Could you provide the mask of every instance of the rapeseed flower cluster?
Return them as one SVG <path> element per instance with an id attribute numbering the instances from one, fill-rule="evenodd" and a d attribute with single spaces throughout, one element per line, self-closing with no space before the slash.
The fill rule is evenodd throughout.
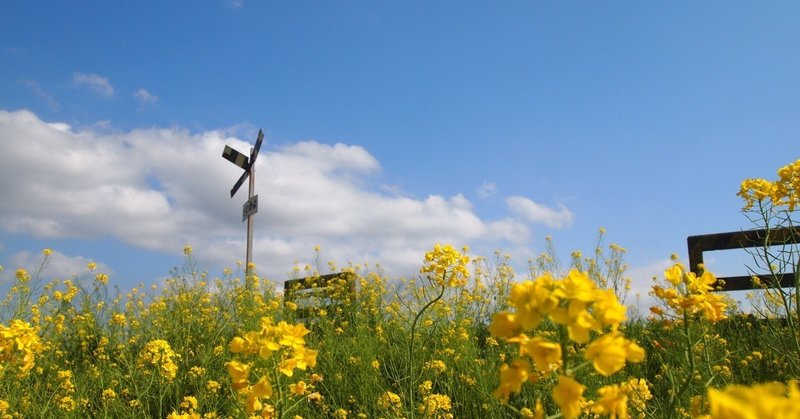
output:
<path id="1" fill-rule="evenodd" d="M 378 400 L 377 403 L 380 408 L 388 411 L 394 415 L 398 415 L 402 407 L 402 401 L 399 395 L 390 391 L 387 391 L 381 395 Z"/>
<path id="2" fill-rule="evenodd" d="M 76 409 L 78 404 L 76 400 L 72 397 L 76 389 L 72 380 L 73 375 L 71 370 L 65 370 L 61 371 L 58 371 L 57 376 L 60 381 L 56 397 L 58 407 L 66 412 L 71 412 Z"/>
<path id="3" fill-rule="evenodd" d="M 663 273 L 668 285 L 662 286 L 657 284 L 652 287 L 652 294 L 666 306 L 667 310 L 657 306 L 650 309 L 653 314 L 671 320 L 677 319 L 682 320 L 684 315 L 693 315 L 701 313 L 711 322 L 715 323 L 726 318 L 725 310 L 727 306 L 723 295 L 714 293 L 714 286 L 716 282 L 716 278 L 711 272 L 703 270 L 702 274 L 698 276 L 694 272 L 688 271 L 682 263 L 677 262 Z"/>
<path id="4" fill-rule="evenodd" d="M 317 351 L 307 348 L 305 338 L 310 332 L 303 324 L 290 324 L 284 321 L 274 324 L 270 317 L 261 317 L 260 328 L 254 331 L 249 331 L 232 339 L 228 346 L 231 353 L 246 357 L 255 357 L 257 362 L 251 363 L 236 359 L 229 361 L 227 367 L 231 380 L 232 386 L 244 400 L 245 411 L 249 414 L 271 414 L 275 411 L 277 403 L 282 401 L 280 397 L 271 404 L 264 404 L 261 400 L 271 400 L 275 392 L 272 385 L 278 378 L 277 373 L 287 377 L 294 377 L 296 370 L 304 371 L 317 365 Z M 305 395 L 308 387 L 303 380 L 289 385 L 290 393 L 297 397 Z M 250 371 L 260 370 L 264 360 L 268 365 L 268 369 L 252 384 L 249 379 Z M 271 382 L 270 374 L 274 377 Z"/>
<path id="5" fill-rule="evenodd" d="M 175 353 L 167 341 L 161 339 L 157 339 L 148 342 L 141 351 L 138 358 L 138 362 L 140 366 L 154 368 L 165 378 L 169 381 L 173 380 L 177 374 L 178 367 L 175 361 L 180 357 Z"/>
<path id="6" fill-rule="evenodd" d="M 453 415 L 450 411 L 452 407 L 450 396 L 439 394 L 431 394 L 424 396 L 423 401 L 416 410 L 426 418 L 445 419 L 453 419 Z"/>
<path id="7" fill-rule="evenodd" d="M 775 181 L 758 178 L 750 178 L 743 181 L 740 186 L 740 190 L 737 194 L 745 200 L 744 210 L 748 210 L 752 208 L 755 203 L 761 204 L 767 200 L 771 201 L 773 207 L 786 206 L 790 212 L 794 210 L 800 201 L 800 159 L 777 170 L 779 178 Z"/>
<path id="8" fill-rule="evenodd" d="M 557 374 L 557 383 L 552 390 L 552 397 L 566 418 L 577 417 L 585 400 L 583 396 L 586 387 L 573 378 L 574 370 L 567 368 L 565 348 L 567 341 L 584 346 L 583 358 L 594 366 L 595 371 L 604 376 L 610 376 L 624 367 L 627 362 L 641 362 L 644 358 L 644 351 L 640 346 L 624 337 L 619 330 L 619 325 L 626 320 L 626 307 L 619 303 L 613 290 L 600 290 L 586 273 L 572 268 L 564 278 L 557 279 L 547 272 L 535 279 L 516 284 L 511 289 L 508 302 L 514 311 L 502 311 L 494 315 L 489 328 L 492 335 L 519 346 L 519 357 L 500 367 L 500 386 L 495 390 L 494 395 L 506 402 L 510 394 L 519 392 L 523 383 L 527 381 L 535 381 L 552 374 Z M 543 321 L 549 321 L 566 330 L 567 338 L 555 343 L 543 335 L 529 336 Z M 601 394 L 601 399 L 608 396 Z"/>
<path id="9" fill-rule="evenodd" d="M 8 326 L 0 324 L 0 377 L 5 377 L 5 374 L 16 370 L 18 379 L 28 375 L 35 365 L 36 356 L 42 352 L 45 348 L 38 334 L 36 329 L 27 322 L 17 319 L 13 319 Z"/>
<path id="10" fill-rule="evenodd" d="M 464 255 L 449 244 L 445 245 L 436 244 L 433 250 L 425 253 L 424 265 L 421 269 L 421 273 L 426 274 L 431 274 L 432 280 L 442 287 L 445 283 L 452 287 L 465 285 L 469 274 L 468 265 L 470 261 L 469 256 Z M 468 249 L 464 247 L 463 251 L 465 254 Z"/>

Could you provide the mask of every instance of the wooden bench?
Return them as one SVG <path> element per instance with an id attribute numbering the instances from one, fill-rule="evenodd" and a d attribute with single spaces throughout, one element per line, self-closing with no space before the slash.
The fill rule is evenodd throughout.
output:
<path id="1" fill-rule="evenodd" d="M 296 304 L 296 315 L 298 319 L 308 318 L 312 316 L 313 312 L 320 309 L 332 312 L 338 307 L 344 304 L 343 297 L 355 298 L 355 281 L 356 275 L 350 272 L 339 273 L 288 280 L 284 282 L 284 307 L 289 303 Z"/>
<path id="2" fill-rule="evenodd" d="M 687 241 L 690 269 L 699 275 L 698 265 L 703 263 L 703 252 L 708 251 L 783 245 L 800 243 L 800 227 L 766 229 L 688 236 Z M 795 286 L 795 272 L 789 273 L 777 274 L 774 278 L 770 275 L 754 275 L 718 277 L 715 290 L 721 281 L 725 283 L 720 287 L 719 291 L 730 291 L 754 289 L 752 278 L 756 276 L 760 279 L 761 283 L 772 288 L 776 279 L 782 288 Z"/>

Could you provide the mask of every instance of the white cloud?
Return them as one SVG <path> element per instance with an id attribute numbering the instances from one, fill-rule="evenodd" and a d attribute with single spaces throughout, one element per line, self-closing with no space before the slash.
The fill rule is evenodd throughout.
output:
<path id="1" fill-rule="evenodd" d="M 141 129 L 128 132 L 81 130 L 59 123 L 46 123 L 29 111 L 0 112 L 0 168 L 11 176 L 0 176 L 0 196 L 14 198 L 0 200 L 0 230 L 46 238 L 92 238 L 112 236 L 136 247 L 178 254 L 185 243 L 193 244 L 197 257 L 206 263 L 230 267 L 244 256 L 245 229 L 241 221 L 241 209 L 246 197 L 246 186 L 231 200 L 228 192 L 243 171 L 220 157 L 225 144 L 245 153 L 252 144 L 217 130 L 193 134 L 184 129 Z M 509 218 L 486 221 L 476 214 L 470 201 L 460 194 L 448 197 L 433 194 L 421 199 L 386 192 L 375 186 L 374 177 L 382 172 L 380 164 L 364 147 L 342 144 L 327 145 L 310 140 L 269 150 L 267 138 L 256 165 L 256 192 L 259 196 L 259 211 L 255 218 L 254 259 L 261 273 L 282 280 L 294 260 L 311 260 L 315 244 L 326 248 L 325 257 L 340 262 L 380 262 L 387 272 L 402 273 L 416 272 L 424 252 L 437 242 L 471 246 L 477 254 L 511 246 L 522 249 L 530 234 L 526 224 Z"/>
<path id="2" fill-rule="evenodd" d="M 85 85 L 91 89 L 96 93 L 107 97 L 113 96 L 114 90 L 107 78 L 94 74 L 77 73 L 77 72 L 73 74 L 72 80 L 74 84 Z"/>
<path id="3" fill-rule="evenodd" d="M 94 278 L 95 273 L 104 273 L 112 277 L 114 272 L 105 264 L 83 256 L 69 256 L 54 249 L 49 257 L 48 256 L 44 265 L 41 264 L 45 260 L 41 252 L 31 252 L 25 251 L 16 253 L 10 257 L 8 269 L 14 271 L 19 268 L 24 268 L 30 275 L 34 276 L 41 270 L 42 280 L 47 281 L 54 278 L 59 280 L 68 279 L 75 277 L 80 278 Z M 97 267 L 93 273 L 89 274 L 87 267 L 88 262 L 95 262 Z M 6 276 L 6 280 L 11 279 Z"/>
<path id="4" fill-rule="evenodd" d="M 139 89 L 134 93 L 134 97 L 138 100 L 141 105 L 145 105 L 154 104 L 159 101 L 159 97 L 150 93 L 150 92 L 145 89 Z"/>
<path id="5" fill-rule="evenodd" d="M 484 181 L 477 189 L 477 193 L 480 198 L 487 198 L 495 194 L 497 189 L 496 184 L 490 182 Z"/>
<path id="6" fill-rule="evenodd" d="M 506 203 L 510 210 L 520 216 L 527 221 L 533 223 L 542 223 L 552 228 L 562 228 L 570 226 L 573 220 L 573 215 L 571 211 L 562 204 L 559 204 L 559 209 L 557 210 L 551 208 L 537 203 L 528 198 L 517 196 L 511 196 L 506 199 Z"/>
<path id="7" fill-rule="evenodd" d="M 489 232 L 489 236 L 494 238 L 507 240 L 513 243 L 519 244 L 527 242 L 529 240 L 530 232 L 528 227 L 526 224 L 510 219 L 502 219 L 504 220 L 493 221 L 488 224 Z"/>

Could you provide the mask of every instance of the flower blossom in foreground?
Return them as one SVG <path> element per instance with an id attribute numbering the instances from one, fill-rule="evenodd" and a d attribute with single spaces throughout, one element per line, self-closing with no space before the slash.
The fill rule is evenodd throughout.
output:
<path id="1" fill-rule="evenodd" d="M 731 385 L 722 390 L 709 388 L 708 393 L 710 408 L 710 418 L 719 419 L 759 419 L 796 418 L 800 417 L 800 392 L 796 381 L 792 381 L 787 385 L 773 382 L 753 385 L 754 386 Z"/>
<path id="2" fill-rule="evenodd" d="M 625 338 L 619 330 L 620 324 L 626 320 L 626 307 L 620 303 L 613 290 L 600 289 L 587 273 L 573 268 L 564 278 L 556 279 L 548 272 L 535 279 L 515 284 L 510 291 L 508 302 L 511 309 L 494 314 L 488 331 L 494 336 L 519 345 L 519 357 L 500 366 L 500 383 L 493 395 L 506 403 L 511 394 L 520 392 L 524 382 L 541 380 L 558 372 L 558 381 L 552 391 L 552 398 L 560 408 L 564 418 L 573 418 L 579 415 L 585 402 L 583 394 L 586 388 L 574 379 L 574 372 L 567 364 L 571 357 L 564 347 L 570 341 L 579 348 L 583 347 L 583 358 L 591 363 L 595 371 L 604 376 L 609 376 L 619 371 L 629 362 L 642 362 L 645 356 L 644 351 L 638 344 Z M 627 412 L 628 394 L 614 393 L 613 387 L 603 391 L 597 408 L 604 411 Z M 546 319 L 563 329 L 560 341 L 554 342 L 543 336 L 528 336 Z"/>

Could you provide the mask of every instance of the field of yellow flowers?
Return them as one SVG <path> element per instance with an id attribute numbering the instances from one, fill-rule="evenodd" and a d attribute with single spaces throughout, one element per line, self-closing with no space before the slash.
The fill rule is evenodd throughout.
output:
<path id="1" fill-rule="evenodd" d="M 643 418 L 698 417 L 725 418 L 800 418 L 800 341 L 797 288 L 781 290 L 760 282 L 761 292 L 753 295 L 753 313 L 743 314 L 723 293 L 715 292 L 716 278 L 709 272 L 694 273 L 678 260 L 653 283 L 651 294 L 659 303 L 642 316 L 632 317 L 625 304 L 629 288 L 622 246 L 602 244 L 602 231 L 590 257 L 575 251 L 567 267 L 559 266 L 551 251 L 531 260 L 528 272 L 514 273 L 507 258 L 498 252 L 492 259 L 470 256 L 467 249 L 438 244 L 421 257 L 420 276 L 411 280 L 389 279 L 362 266 L 330 267 L 333 278 L 307 267 L 293 271 L 303 289 L 276 290 L 275 285 L 247 268 L 249 276 L 226 270 L 218 279 L 199 272 L 190 246 L 185 247 L 185 266 L 162 286 L 140 286 L 123 295 L 93 263 L 69 280 L 46 280 L 49 248 L 42 251 L 40 268 L 30 272 L 17 268 L 9 291 L 0 303 L 0 417 L 215 418 L 219 417 L 314 418 L 576 418 L 580 417 Z M 779 180 L 747 179 L 740 186 L 745 212 L 758 227 L 791 226 L 800 187 L 800 160 L 779 170 Z M 767 262 L 780 268 L 797 265 L 798 252 L 792 249 Z"/>

